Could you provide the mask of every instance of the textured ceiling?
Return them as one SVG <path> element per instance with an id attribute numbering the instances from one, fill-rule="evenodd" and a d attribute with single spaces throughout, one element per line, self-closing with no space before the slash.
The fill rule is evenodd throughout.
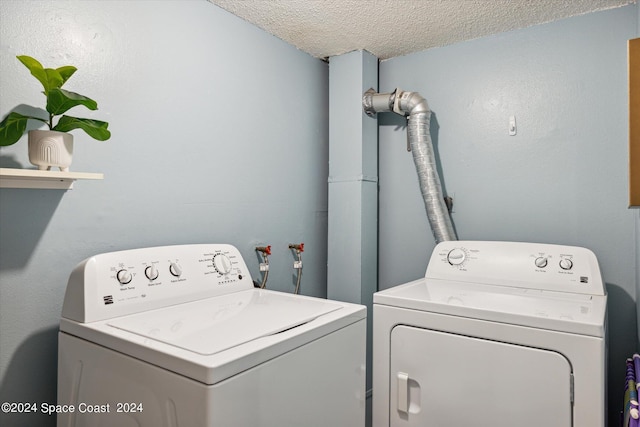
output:
<path id="1" fill-rule="evenodd" d="M 636 0 L 208 0 L 220 7 L 310 54 L 315 57 L 324 58 L 362 49 L 369 51 L 380 59 L 385 59 L 431 48 L 565 18 L 595 11 L 618 7 L 636 2 Z"/>

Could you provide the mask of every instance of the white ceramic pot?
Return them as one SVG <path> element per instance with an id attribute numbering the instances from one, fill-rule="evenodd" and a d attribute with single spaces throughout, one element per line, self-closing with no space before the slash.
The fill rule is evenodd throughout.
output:
<path id="1" fill-rule="evenodd" d="M 73 135 L 62 132 L 46 130 L 32 130 L 28 132 L 28 148 L 29 160 L 33 165 L 37 165 L 39 170 L 51 170 L 51 167 L 58 167 L 61 171 L 68 172 L 72 161 L 73 145 Z"/>

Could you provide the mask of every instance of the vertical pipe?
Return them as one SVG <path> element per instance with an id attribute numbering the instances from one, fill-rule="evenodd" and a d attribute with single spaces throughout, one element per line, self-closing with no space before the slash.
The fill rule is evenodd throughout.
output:
<path id="1" fill-rule="evenodd" d="M 407 92 L 397 89 L 393 93 L 378 94 L 372 89 L 368 89 L 364 94 L 362 102 L 365 113 L 371 117 L 375 117 L 377 113 L 392 111 L 401 115 L 408 115 L 408 124 L 407 129 L 410 146 L 412 152 L 423 200 L 432 232 L 437 244 L 443 241 L 458 240 L 443 196 L 441 183 L 437 168 L 435 155 L 429 131 L 431 112 L 425 99 L 416 92 Z"/>

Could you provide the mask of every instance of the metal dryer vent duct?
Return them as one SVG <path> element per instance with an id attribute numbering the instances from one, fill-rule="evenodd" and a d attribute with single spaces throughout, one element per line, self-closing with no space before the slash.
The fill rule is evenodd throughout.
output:
<path id="1" fill-rule="evenodd" d="M 370 89 L 365 92 L 363 98 L 363 107 L 366 114 L 371 117 L 383 112 L 394 112 L 400 115 L 408 116 L 408 138 L 410 149 L 412 153 L 428 218 L 436 243 L 444 241 L 457 240 L 457 238 L 442 191 L 442 186 L 437 170 L 434 152 L 429 130 L 431 113 L 426 100 L 416 92 L 406 92 L 397 88 L 391 93 L 377 93 L 374 89 Z"/>

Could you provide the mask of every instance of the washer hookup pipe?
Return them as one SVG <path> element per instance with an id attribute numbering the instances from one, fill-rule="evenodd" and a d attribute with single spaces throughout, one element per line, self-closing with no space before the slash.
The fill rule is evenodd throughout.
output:
<path id="1" fill-rule="evenodd" d="M 297 294 L 299 293 L 300 286 L 302 274 L 302 263 L 301 254 L 304 250 L 304 242 L 299 244 L 288 244 L 289 249 L 291 249 L 295 251 L 297 259 L 294 262 L 294 267 L 298 272 L 297 274 L 296 285 L 294 293 Z"/>
<path id="2" fill-rule="evenodd" d="M 271 255 L 271 246 L 270 245 L 266 246 L 259 246 L 254 249 L 261 254 L 263 261 L 260 265 L 260 269 L 264 274 L 261 282 L 258 287 L 262 289 L 266 288 L 266 284 L 269 272 L 269 265 L 268 256 Z"/>

